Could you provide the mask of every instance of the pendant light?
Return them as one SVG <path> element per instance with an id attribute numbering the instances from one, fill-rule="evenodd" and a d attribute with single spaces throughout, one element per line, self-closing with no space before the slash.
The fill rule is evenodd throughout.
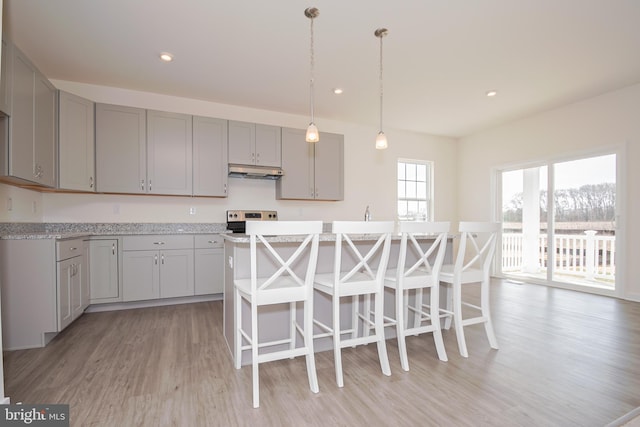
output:
<path id="1" fill-rule="evenodd" d="M 319 141 L 319 132 L 314 122 L 314 48 L 314 38 L 313 25 L 314 19 L 319 15 L 319 11 L 316 7 L 306 8 L 304 13 L 306 17 L 310 19 L 310 117 L 311 117 L 309 125 L 306 132 L 306 141 L 315 143 Z"/>
<path id="2" fill-rule="evenodd" d="M 380 54 L 379 77 L 380 103 L 380 124 L 379 131 L 376 138 L 375 145 L 376 149 L 386 149 L 388 145 L 386 136 L 383 131 L 383 46 L 382 39 L 388 34 L 388 30 L 385 28 L 378 28 L 373 34 L 380 39 Z"/>

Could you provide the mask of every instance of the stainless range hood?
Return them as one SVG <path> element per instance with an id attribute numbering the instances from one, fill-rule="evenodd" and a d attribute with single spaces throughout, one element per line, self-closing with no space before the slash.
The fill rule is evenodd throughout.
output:
<path id="1" fill-rule="evenodd" d="M 277 167 L 255 166 L 233 164 L 229 164 L 229 177 L 244 178 L 277 180 L 284 175 L 282 169 Z"/>

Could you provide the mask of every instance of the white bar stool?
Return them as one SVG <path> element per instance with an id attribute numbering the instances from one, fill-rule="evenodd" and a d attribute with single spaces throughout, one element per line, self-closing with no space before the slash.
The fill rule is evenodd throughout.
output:
<path id="1" fill-rule="evenodd" d="M 502 225 L 497 222 L 459 222 L 460 240 L 455 264 L 443 265 L 440 275 L 440 281 L 450 286 L 452 295 L 447 300 L 447 307 L 444 311 L 448 316 L 445 322 L 445 328 L 449 329 L 453 318 L 460 355 L 468 357 L 463 327 L 475 324 L 483 323 L 491 348 L 498 349 L 498 344 L 493 328 L 490 313 L 490 271 L 495 252 L 496 242 Z M 462 285 L 471 284 L 480 282 L 480 306 L 462 301 Z M 462 306 L 475 310 L 479 315 L 472 317 L 463 318 Z"/>
<path id="2" fill-rule="evenodd" d="M 259 407 L 259 379 L 258 364 L 298 356 L 305 356 L 310 390 L 315 393 L 319 392 L 315 363 L 313 341 L 313 281 L 317 263 L 319 235 L 322 231 L 322 221 L 247 221 L 246 232 L 250 239 L 250 278 L 234 280 L 235 352 L 235 369 L 241 369 L 242 350 L 252 350 L 253 408 Z M 258 307 L 278 303 L 290 303 L 289 339 L 260 343 L 258 327 Z M 291 255 L 282 253 L 282 247 L 270 243 L 265 236 L 282 236 L 302 236 L 300 244 Z M 242 299 L 249 303 L 251 308 L 251 324 L 249 333 L 242 328 Z M 303 302 L 304 328 L 300 328 L 296 321 L 296 302 Z M 288 349 L 269 352 L 259 352 L 263 347 L 288 344 Z M 296 330 L 303 336 L 303 346 L 296 348 Z M 258 251 L 259 247 L 264 250 Z"/>
<path id="3" fill-rule="evenodd" d="M 397 267 L 393 269 L 388 269 L 385 278 L 385 286 L 395 291 L 396 313 L 396 319 L 385 317 L 387 325 L 395 325 L 402 369 L 409 372 L 406 342 L 406 336 L 432 332 L 439 360 L 448 361 L 442 336 L 440 320 L 439 295 L 439 277 L 446 250 L 447 237 L 450 227 L 450 222 L 411 222 L 399 222 L 398 231 L 402 234 Z M 430 289 L 430 301 L 428 305 L 422 304 L 423 289 Z M 410 305 L 409 296 L 409 290 L 415 290 L 414 305 Z M 408 314 L 411 310 L 414 320 L 409 327 Z"/>
<path id="4" fill-rule="evenodd" d="M 383 375 L 391 375 L 385 341 L 383 320 L 384 278 L 389 256 L 391 236 L 395 224 L 390 221 L 333 221 L 331 230 L 335 235 L 334 269 L 332 273 L 316 274 L 314 286 L 316 290 L 330 296 L 332 304 L 332 326 L 326 325 L 315 318 L 314 323 L 325 332 L 313 335 L 317 338 L 332 336 L 337 386 L 344 387 L 341 348 L 376 342 Z M 352 309 L 351 328 L 341 330 L 340 309 L 340 301 L 342 297 L 351 297 Z M 358 311 L 360 295 L 364 296 L 364 314 Z M 358 336 L 358 321 L 364 321 L 363 336 Z M 363 234 L 366 235 L 366 243 L 355 244 Z M 375 310 L 371 311 L 370 298 L 373 294 Z M 350 334 L 350 338 L 343 339 L 342 334 Z M 373 327 L 374 335 L 368 334 Z"/>

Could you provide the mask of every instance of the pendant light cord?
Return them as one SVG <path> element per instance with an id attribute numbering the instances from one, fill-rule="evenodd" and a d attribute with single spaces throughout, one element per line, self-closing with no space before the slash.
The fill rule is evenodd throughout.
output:
<path id="1" fill-rule="evenodd" d="M 384 131 L 383 130 L 383 34 L 379 37 L 380 39 L 380 55 L 379 74 L 379 78 L 380 100 L 380 132 Z"/>
<path id="2" fill-rule="evenodd" d="M 310 29 L 310 103 L 311 123 L 314 123 L 314 67 L 315 63 L 314 48 L 314 19 L 313 17 L 309 19 L 311 20 Z"/>

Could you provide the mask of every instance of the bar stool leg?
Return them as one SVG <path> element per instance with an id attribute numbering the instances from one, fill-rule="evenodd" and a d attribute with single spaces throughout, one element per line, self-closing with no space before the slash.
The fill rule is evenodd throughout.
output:
<path id="1" fill-rule="evenodd" d="M 384 297 L 383 290 L 381 290 L 376 293 L 374 298 L 375 308 L 375 331 L 377 338 L 377 345 L 381 368 L 384 375 L 390 376 L 391 374 L 387 351 L 386 346 L 383 321 L 384 309 L 383 303 Z"/>

